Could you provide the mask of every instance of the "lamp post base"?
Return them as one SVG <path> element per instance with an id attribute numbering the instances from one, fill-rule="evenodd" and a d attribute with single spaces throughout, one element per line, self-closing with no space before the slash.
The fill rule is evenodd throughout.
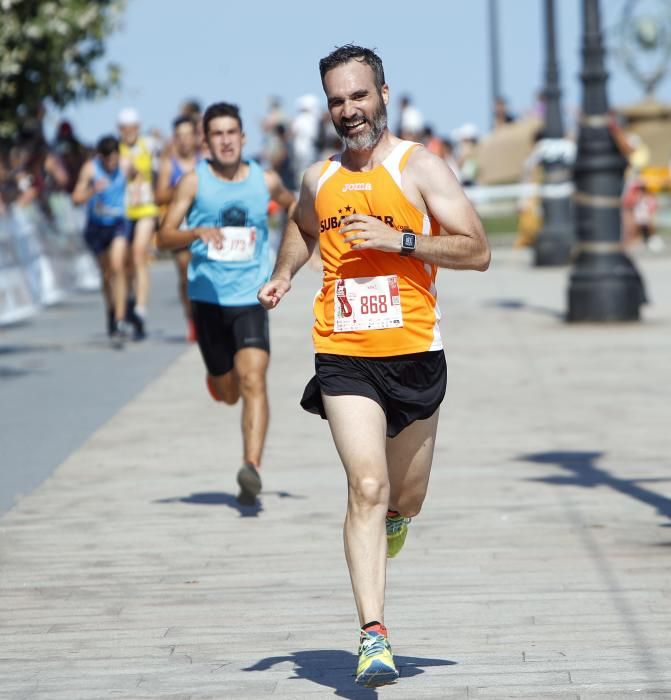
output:
<path id="1" fill-rule="evenodd" d="M 567 322 L 605 322 L 638 321 L 640 317 L 640 307 L 646 300 L 642 279 L 631 260 L 624 253 L 602 254 L 594 254 L 582 253 L 570 277 Z"/>
<path id="2" fill-rule="evenodd" d="M 572 241 L 570 235 L 551 236 L 541 233 L 538 238 L 534 246 L 534 266 L 563 266 L 569 264 L 572 245 Z"/>

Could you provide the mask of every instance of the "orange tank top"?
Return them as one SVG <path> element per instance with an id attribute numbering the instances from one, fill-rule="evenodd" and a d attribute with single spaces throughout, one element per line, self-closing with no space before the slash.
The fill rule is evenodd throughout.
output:
<path id="1" fill-rule="evenodd" d="M 352 250 L 349 243 L 344 243 L 340 228 L 342 218 L 352 213 L 372 215 L 399 231 L 411 231 L 419 235 L 439 235 L 440 227 L 436 221 L 416 208 L 405 196 L 401 187 L 401 174 L 416 143 L 404 141 L 397 145 L 384 162 L 367 172 L 349 171 L 342 166 L 338 155 L 325 162 L 317 187 L 315 207 L 320 225 L 319 241 L 323 268 L 323 285 L 315 299 L 313 337 L 315 352 L 368 357 L 394 356 L 442 349 L 435 284 L 437 268 L 413 257 L 375 250 Z"/>

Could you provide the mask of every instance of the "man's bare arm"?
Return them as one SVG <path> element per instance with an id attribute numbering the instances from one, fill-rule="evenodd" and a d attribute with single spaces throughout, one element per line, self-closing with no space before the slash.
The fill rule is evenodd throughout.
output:
<path id="1" fill-rule="evenodd" d="M 76 184 L 71 195 L 72 202 L 77 205 L 85 204 L 91 197 L 94 193 L 91 183 L 93 178 L 93 161 L 87 161 L 81 168 Z"/>
<path id="2" fill-rule="evenodd" d="M 415 191 L 415 195 L 423 200 L 428 210 L 441 226 L 441 236 L 417 236 L 414 257 L 437 266 L 455 269 L 487 270 L 490 260 L 490 249 L 484 230 L 478 216 L 449 167 L 439 158 L 424 149 L 418 149 L 410 158 L 403 178 Z M 344 219 L 341 232 L 354 249 L 372 248 L 392 253 L 400 253 L 402 234 L 374 217 L 356 214 Z"/>
<path id="3" fill-rule="evenodd" d="M 198 184 L 197 175 L 194 171 L 183 176 L 177 185 L 175 192 L 157 236 L 157 244 L 160 249 L 177 249 L 189 246 L 198 237 L 206 243 L 212 243 L 220 249 L 223 245 L 223 237 L 218 227 L 199 227 L 192 229 L 180 229 L 181 224 L 188 212 L 196 196 Z"/>
<path id="4" fill-rule="evenodd" d="M 170 180 L 172 172 L 172 162 L 170 157 L 163 156 L 160 163 L 155 190 L 155 197 L 156 203 L 160 205 L 169 204 L 174 193 L 174 189 L 170 184 Z"/>
<path id="5" fill-rule="evenodd" d="M 452 269 L 471 269 L 483 271 L 489 267 L 491 256 L 490 247 L 482 224 L 472 204 L 468 199 L 452 171 L 443 160 L 423 149 L 418 149 L 414 163 L 407 166 L 413 168 L 408 174 L 415 179 L 419 191 L 429 211 L 441 226 L 441 235 L 437 237 L 418 236 L 415 256 L 428 263 Z"/>

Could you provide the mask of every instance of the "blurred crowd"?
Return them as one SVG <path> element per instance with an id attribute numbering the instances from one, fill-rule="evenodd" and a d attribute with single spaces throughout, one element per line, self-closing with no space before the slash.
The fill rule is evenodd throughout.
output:
<path id="1" fill-rule="evenodd" d="M 399 137 L 423 143 L 431 151 L 444 159 L 464 187 L 490 183 L 483 171 L 483 164 L 495 143 L 494 153 L 504 153 L 505 139 L 524 138 L 518 182 L 540 181 L 538 151 L 533 145 L 542 139 L 541 127 L 544 115 L 543 94 L 535 95 L 531 108 L 518 117 L 501 96 L 492 105 L 491 132 L 483 135 L 474 123 L 467 122 L 447 134 L 438 132 L 426 119 L 410 95 L 402 95 L 396 106 L 397 122 L 390 127 Z M 62 121 L 57 125 L 53 139 L 48 142 L 44 132 L 44 114 L 40 113 L 25 121 L 22 129 L 12 142 L 0 142 L 0 216 L 12 203 L 23 207 L 33 202 L 49 215 L 51 196 L 55 193 L 72 195 L 82 165 L 96 154 L 95 144 L 82 143 L 70 122 Z M 338 152 L 341 146 L 329 115 L 318 96 L 307 94 L 298 98 L 291 109 L 286 109 L 280 97 L 270 97 L 261 125 L 262 143 L 259 152 L 251 155 L 264 165 L 277 171 L 287 188 L 296 191 L 305 168 L 315 161 Z M 661 244 L 660 238 L 653 238 L 657 205 L 656 193 L 641 176 L 640 159 L 643 146 L 636 136 L 614 127 L 612 134 L 630 162 L 626 188 L 623 194 L 623 237 L 625 241 L 652 240 L 652 247 L 657 250 Z M 154 189 L 162 163 L 174 156 L 176 134 L 166 135 L 155 129 L 146 130 L 135 110 L 130 110 L 143 141 L 150 154 L 152 175 L 150 185 Z M 539 202 L 537 197 L 519 203 L 518 212 L 521 229 L 517 244 L 529 245 L 541 224 Z M 204 156 L 200 123 L 202 106 L 197 100 L 187 99 L 178 106 L 175 117 L 192 119 L 200 145 L 199 150 Z M 518 121 L 532 124 L 532 132 L 511 129 Z M 122 140 L 122 124 L 110 125 L 110 132 Z M 523 134 L 495 139 L 498 131 L 502 134 Z M 507 151 L 505 157 L 493 158 L 499 161 L 508 160 Z"/>

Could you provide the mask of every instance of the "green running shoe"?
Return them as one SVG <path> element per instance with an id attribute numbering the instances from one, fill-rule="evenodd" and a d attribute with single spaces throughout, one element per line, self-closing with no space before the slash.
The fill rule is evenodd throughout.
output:
<path id="1" fill-rule="evenodd" d="M 408 525 L 411 519 L 398 514 L 392 516 L 388 513 L 386 519 L 387 553 L 387 558 L 393 558 L 398 554 L 404 545 L 408 530 Z"/>
<path id="2" fill-rule="evenodd" d="M 359 657 L 356 673 L 356 683 L 365 687 L 377 687 L 393 683 L 398 679 L 399 673 L 395 665 L 389 641 L 385 635 L 374 631 L 370 632 L 361 630 L 360 642 L 358 651 Z"/>

